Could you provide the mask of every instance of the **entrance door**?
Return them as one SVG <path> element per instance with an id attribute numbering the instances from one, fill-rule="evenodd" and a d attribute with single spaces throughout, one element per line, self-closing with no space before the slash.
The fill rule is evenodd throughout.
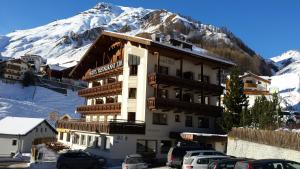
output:
<path id="1" fill-rule="evenodd" d="M 128 122 L 135 122 L 136 118 L 136 113 L 134 112 L 128 112 Z"/>

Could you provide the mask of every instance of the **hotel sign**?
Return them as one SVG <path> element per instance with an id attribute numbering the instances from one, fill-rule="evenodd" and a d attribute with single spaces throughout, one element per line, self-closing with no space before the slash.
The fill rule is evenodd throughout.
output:
<path id="1" fill-rule="evenodd" d="M 107 71 L 115 69 L 119 67 L 122 67 L 123 65 L 123 60 L 119 60 L 119 61 L 109 64 L 96 68 L 91 70 L 90 75 L 93 76 Z"/>

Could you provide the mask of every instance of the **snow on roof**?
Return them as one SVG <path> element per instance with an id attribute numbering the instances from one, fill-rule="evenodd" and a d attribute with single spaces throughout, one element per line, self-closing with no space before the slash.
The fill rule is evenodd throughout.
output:
<path id="1" fill-rule="evenodd" d="M 50 64 L 48 65 L 51 70 L 54 70 L 61 71 L 67 68 L 65 67 L 60 66 L 57 64 Z"/>
<path id="2" fill-rule="evenodd" d="M 0 134 L 15 135 L 25 135 L 45 120 L 45 119 L 40 118 L 36 118 L 18 117 L 13 117 L 7 116 L 9 117 L 6 117 L 1 120 L 0 121 Z"/>

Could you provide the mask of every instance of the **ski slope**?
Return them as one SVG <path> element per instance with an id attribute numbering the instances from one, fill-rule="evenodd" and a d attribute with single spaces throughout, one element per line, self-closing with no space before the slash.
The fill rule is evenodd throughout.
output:
<path id="1" fill-rule="evenodd" d="M 25 87 L 23 88 L 21 84 L 7 84 L 0 81 L 0 119 L 7 116 L 29 117 L 44 118 L 48 118 L 49 112 L 57 112 L 58 115 L 68 114 L 72 117 L 78 117 L 78 114 L 75 113 L 76 106 L 84 104 L 84 99 L 78 96 L 76 92 L 69 90 L 66 95 L 58 93 L 48 89 L 41 87 L 35 86 Z"/>

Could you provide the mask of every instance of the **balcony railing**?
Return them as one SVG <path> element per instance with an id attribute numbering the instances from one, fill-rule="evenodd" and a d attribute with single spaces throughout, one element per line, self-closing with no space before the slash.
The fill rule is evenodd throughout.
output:
<path id="1" fill-rule="evenodd" d="M 21 69 L 21 67 L 16 65 L 11 64 L 7 64 L 6 67 L 6 69 L 8 69 L 20 71 Z"/>
<path id="2" fill-rule="evenodd" d="M 121 103 L 108 103 L 106 104 L 90 105 L 86 105 L 78 107 L 77 108 L 77 112 L 79 112 L 85 114 L 91 114 L 108 113 L 120 113 L 121 111 Z"/>
<path id="3" fill-rule="evenodd" d="M 148 82 L 150 85 L 161 84 L 162 84 L 170 86 L 176 86 L 193 90 L 196 90 L 201 91 L 203 87 L 203 90 L 204 94 L 219 95 L 221 95 L 223 92 L 223 87 L 219 85 L 206 83 L 202 82 L 196 80 L 184 79 L 174 76 L 167 75 L 155 73 L 153 73 L 148 75 Z"/>
<path id="4" fill-rule="evenodd" d="M 122 89 L 122 82 L 115 82 L 117 83 L 106 84 L 106 85 L 94 87 L 81 90 L 78 91 L 78 95 L 82 97 L 86 97 L 103 96 L 113 94 L 121 93 Z"/>
<path id="5" fill-rule="evenodd" d="M 257 84 L 253 83 L 244 83 L 244 88 L 257 88 Z"/>
<path id="6" fill-rule="evenodd" d="M 110 63 L 96 68 L 94 69 L 90 69 L 88 70 L 83 78 L 83 80 L 89 81 L 92 80 L 105 77 L 111 75 L 116 74 L 120 74 L 123 70 L 123 61 L 121 60 L 118 61 L 113 63 Z"/>
<path id="7" fill-rule="evenodd" d="M 56 128 L 60 128 L 74 130 L 78 130 L 83 131 L 100 133 L 117 134 L 145 134 L 145 123 L 140 121 L 136 121 L 118 120 L 114 120 L 107 122 L 88 122 L 80 120 L 72 120 L 68 121 L 60 120 L 56 122 Z"/>
<path id="8" fill-rule="evenodd" d="M 222 107 L 218 106 L 209 105 L 205 104 L 196 103 L 186 102 L 173 99 L 168 99 L 151 97 L 147 99 L 147 103 L 148 109 L 152 110 L 161 109 L 177 109 L 185 112 L 189 112 L 194 113 L 198 115 L 203 115 L 216 117 L 221 116 L 223 109 Z"/>

